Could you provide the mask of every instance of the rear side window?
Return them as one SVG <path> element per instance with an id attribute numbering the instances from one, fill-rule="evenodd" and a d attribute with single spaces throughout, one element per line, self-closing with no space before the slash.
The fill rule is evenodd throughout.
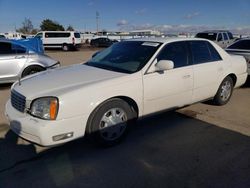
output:
<path id="1" fill-rule="evenodd" d="M 70 33 L 62 33 L 56 32 L 58 33 L 53 33 L 47 32 L 49 33 L 45 33 L 45 38 L 66 38 L 70 37 Z"/>
<path id="2" fill-rule="evenodd" d="M 218 61 L 222 60 L 221 56 L 220 55 L 216 49 L 212 46 L 213 45 L 208 42 L 206 42 L 208 46 L 210 53 L 211 57 L 211 61 Z"/>
<path id="3" fill-rule="evenodd" d="M 239 49 L 246 50 L 250 50 L 250 40 L 240 40 L 236 42 L 235 43 L 228 47 L 228 49 Z"/>
<path id="4" fill-rule="evenodd" d="M 174 68 L 178 68 L 181 67 L 186 66 L 189 64 L 188 61 L 188 52 L 187 43 L 185 42 L 176 42 L 168 44 L 167 44 L 164 48 L 160 53 L 158 57 L 157 58 L 158 62 L 160 60 L 169 60 L 173 61 L 174 65 Z"/>
<path id="5" fill-rule="evenodd" d="M 209 62 L 214 61 L 221 60 L 221 58 L 217 51 L 214 48 L 211 44 L 206 41 L 191 41 L 190 44 L 191 49 L 192 53 L 193 63 L 196 64 L 200 64 Z"/>
<path id="6" fill-rule="evenodd" d="M 74 37 L 76 38 L 80 38 L 80 36 L 81 38 L 80 33 L 74 33 Z"/>
<path id="7" fill-rule="evenodd" d="M 207 33 L 198 33 L 196 36 L 196 38 L 201 38 L 208 39 L 214 41 L 216 40 L 217 33 L 211 32 Z"/>

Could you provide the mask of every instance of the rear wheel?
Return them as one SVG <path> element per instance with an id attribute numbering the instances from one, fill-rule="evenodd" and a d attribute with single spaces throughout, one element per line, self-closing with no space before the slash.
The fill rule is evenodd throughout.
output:
<path id="1" fill-rule="evenodd" d="M 65 51 L 68 51 L 69 50 L 69 46 L 67 44 L 63 44 L 62 48 L 64 52 Z"/>
<path id="2" fill-rule="evenodd" d="M 227 103 L 230 99 L 233 91 L 233 82 L 232 78 L 228 76 L 224 79 L 219 87 L 219 88 L 213 100 L 213 102 L 217 105 L 223 105 Z"/>
<path id="3" fill-rule="evenodd" d="M 21 75 L 22 79 L 24 77 L 38 72 L 43 71 L 46 69 L 40 66 L 30 66 L 26 68 L 25 68 L 23 72 L 22 73 L 22 77 Z"/>
<path id="4" fill-rule="evenodd" d="M 103 104 L 99 107 L 92 113 L 88 122 L 88 131 L 90 135 L 98 145 L 111 146 L 120 142 L 125 136 L 128 130 L 130 124 L 133 123 L 136 117 L 135 113 L 127 102 L 123 101 L 124 100 L 114 98 L 114 99 L 109 100 Z"/>

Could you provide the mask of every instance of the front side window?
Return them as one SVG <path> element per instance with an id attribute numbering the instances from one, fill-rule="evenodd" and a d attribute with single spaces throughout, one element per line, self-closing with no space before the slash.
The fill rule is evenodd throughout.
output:
<path id="1" fill-rule="evenodd" d="M 187 43 L 185 42 L 172 42 L 174 43 L 167 44 L 164 48 L 160 53 L 157 58 L 158 61 L 163 60 L 169 60 L 173 61 L 174 65 L 174 68 L 178 68 L 181 67 L 186 66 L 189 64 L 188 61 L 188 56 Z"/>
<path id="2" fill-rule="evenodd" d="M 193 63 L 195 64 L 199 64 L 206 63 L 212 61 L 212 60 L 209 48 L 207 44 L 207 41 L 191 41 L 190 44 L 191 49 L 192 53 Z"/>
<path id="3" fill-rule="evenodd" d="M 96 67 L 113 71 L 121 72 L 126 73 L 133 73 L 138 71 L 142 69 L 147 63 L 161 45 L 162 43 L 155 42 L 139 41 L 126 41 L 122 42 L 119 42 L 104 50 L 99 53 L 90 60 L 85 65 Z"/>
<path id="4" fill-rule="evenodd" d="M 222 34 L 220 32 L 218 35 L 217 41 L 219 42 L 223 40 L 222 38 Z"/>
<path id="5" fill-rule="evenodd" d="M 23 47 L 19 45 L 10 43 L 8 42 L 0 42 L 0 54 L 19 54 L 26 53 L 26 49 Z"/>
<path id="6" fill-rule="evenodd" d="M 81 38 L 80 33 L 74 33 L 74 37 L 76 38 L 80 38 L 80 36 Z"/>
<path id="7" fill-rule="evenodd" d="M 39 33 L 34 37 L 38 38 L 42 38 L 42 33 Z"/>

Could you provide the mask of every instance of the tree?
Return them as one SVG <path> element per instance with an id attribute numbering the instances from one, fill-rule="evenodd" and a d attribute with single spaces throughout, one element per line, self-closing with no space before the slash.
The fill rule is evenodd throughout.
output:
<path id="1" fill-rule="evenodd" d="M 69 25 L 66 30 L 69 31 L 74 31 L 74 28 L 70 25 Z"/>
<path id="2" fill-rule="evenodd" d="M 22 27 L 18 29 L 17 28 L 17 32 L 19 32 L 25 34 L 32 34 L 32 32 L 34 29 L 33 25 L 30 19 L 29 18 L 25 18 L 25 19 L 22 23 Z"/>
<path id="3" fill-rule="evenodd" d="M 40 26 L 41 30 L 44 31 L 63 31 L 65 30 L 63 26 L 58 23 L 58 22 L 50 20 L 51 19 L 47 19 L 43 20 Z"/>

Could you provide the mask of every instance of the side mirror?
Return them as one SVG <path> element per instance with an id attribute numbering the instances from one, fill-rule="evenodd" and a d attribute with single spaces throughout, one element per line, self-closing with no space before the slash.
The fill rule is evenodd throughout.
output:
<path id="1" fill-rule="evenodd" d="M 173 61 L 169 60 L 159 60 L 161 61 L 157 62 L 155 66 L 157 71 L 161 71 L 170 70 L 174 68 L 174 64 Z"/>

